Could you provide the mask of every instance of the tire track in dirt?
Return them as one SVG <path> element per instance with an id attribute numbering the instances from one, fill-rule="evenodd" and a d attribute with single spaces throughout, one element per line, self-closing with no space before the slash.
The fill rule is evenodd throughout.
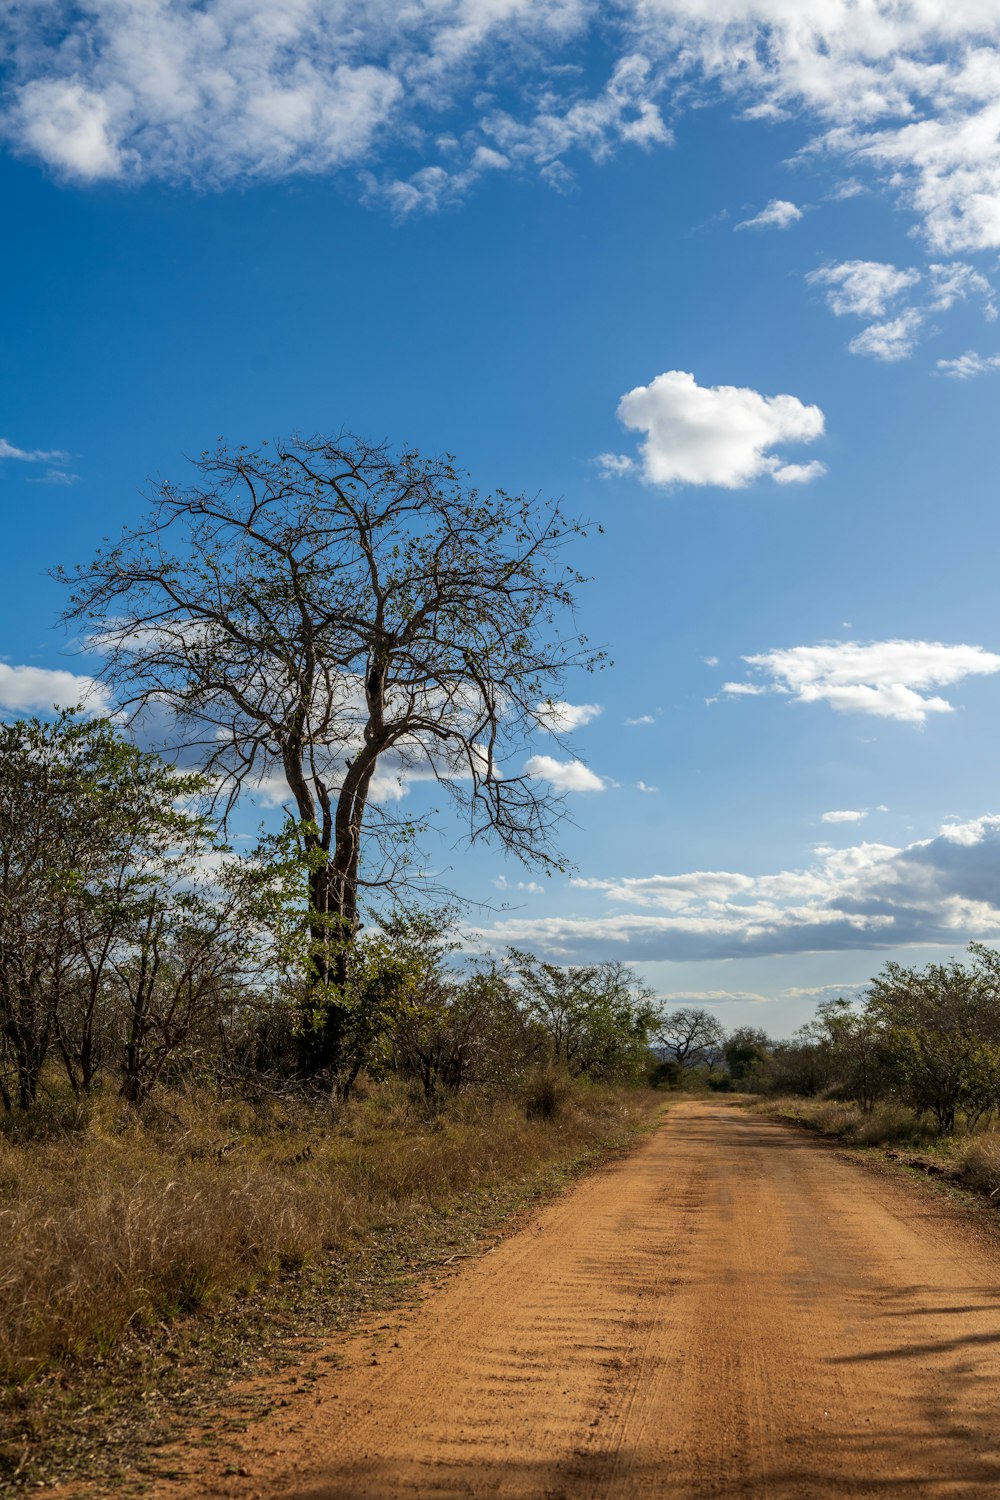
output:
<path id="1" fill-rule="evenodd" d="M 189 1478 L 154 1491 L 180 1499 L 208 1496 L 256 1500 L 436 1500 L 530 1497 L 547 1500 L 700 1500 L 704 1497 L 995 1497 L 1000 1494 L 1000 1260 L 947 1205 L 906 1183 L 876 1176 L 800 1131 L 716 1103 L 687 1101 L 626 1158 L 584 1180 L 493 1251 L 468 1265 L 419 1306 L 336 1347 L 340 1368 L 315 1361 L 311 1402 L 254 1424 L 224 1456 L 174 1450 Z M 247 1470 L 244 1476 L 219 1473 L 225 1463 Z"/>

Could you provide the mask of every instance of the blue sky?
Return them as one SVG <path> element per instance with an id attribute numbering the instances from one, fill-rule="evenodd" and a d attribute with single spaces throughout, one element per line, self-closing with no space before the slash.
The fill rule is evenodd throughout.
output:
<path id="1" fill-rule="evenodd" d="M 480 946 L 517 942 L 563 962 L 607 956 L 636 961 L 660 994 L 709 1002 L 724 1020 L 788 1032 L 825 996 L 864 982 L 890 956 L 917 963 L 1000 934 L 1000 628 L 996 616 L 998 394 L 1000 390 L 1000 15 L 992 3 L 858 0 L 628 0 L 416 0 L 408 7 L 293 0 L 96 0 L 89 8 L 15 3 L 0 26 L 4 312 L 0 470 L 6 535 L 0 711 L 43 711 L 95 667 L 53 625 L 62 600 L 46 569 L 79 560 L 141 512 L 146 476 L 184 477 L 184 457 L 212 443 L 341 428 L 456 455 L 478 483 L 558 495 L 606 530 L 582 549 L 584 626 L 615 660 L 606 673 L 566 684 L 577 723 L 569 749 L 541 736 L 525 757 L 568 790 L 570 877 L 545 880 L 483 851 L 433 850 L 463 892 L 494 906 L 472 915 Z"/>

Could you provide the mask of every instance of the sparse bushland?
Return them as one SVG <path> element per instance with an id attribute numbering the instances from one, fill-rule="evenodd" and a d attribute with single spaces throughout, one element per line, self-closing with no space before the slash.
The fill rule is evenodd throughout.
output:
<path id="1" fill-rule="evenodd" d="M 400 814 L 395 796 L 409 772 L 433 780 L 457 810 L 471 842 L 488 841 L 525 864 L 562 868 L 553 840 L 565 800 L 545 779 L 509 769 L 538 728 L 559 735 L 558 695 L 571 668 L 598 669 L 605 658 L 580 634 L 573 612 L 583 578 L 566 556 L 589 529 L 555 504 L 503 492 L 481 495 L 448 456 L 434 460 L 342 433 L 334 439 L 300 437 L 252 450 L 221 445 L 193 462 L 193 485 L 156 484 L 149 516 L 64 578 L 71 590 L 66 620 L 96 643 L 103 656 L 102 676 L 126 721 L 185 751 L 212 781 L 223 817 L 263 780 L 285 800 L 292 832 L 306 869 L 305 942 L 300 948 L 297 1047 L 299 1070 L 340 1090 L 354 1073 L 355 959 L 365 957 L 355 941 L 371 900 L 427 887 L 427 866 L 414 869 L 415 842 L 426 820 Z"/>
<path id="2" fill-rule="evenodd" d="M 775 1098 L 759 1099 L 752 1106 L 755 1112 L 795 1121 L 825 1135 L 863 1146 L 880 1146 L 907 1145 L 915 1148 L 925 1148 L 940 1141 L 938 1133 L 929 1119 L 919 1117 L 905 1105 L 884 1101 L 867 1110 L 855 1101 L 833 1098 L 812 1099 L 795 1096 L 780 1096 Z"/>
<path id="3" fill-rule="evenodd" d="M 740 1065 L 745 1087 L 768 1096 L 793 1095 L 808 1099 L 834 1101 L 846 1107 L 845 1122 L 853 1122 L 857 1112 L 871 1117 L 869 1131 L 877 1136 L 879 1119 L 894 1119 L 893 1129 L 907 1133 L 909 1118 L 917 1132 L 947 1137 L 1000 1118 L 1000 952 L 973 942 L 968 963 L 929 964 L 922 971 L 888 962 L 856 1003 L 842 998 L 820 1004 L 814 1019 L 799 1029 L 790 1041 L 774 1042 L 759 1034 Z"/>
<path id="4" fill-rule="evenodd" d="M 751 1108 L 756 1112 L 797 1123 L 847 1145 L 880 1149 L 909 1165 L 993 1198 L 1000 1193 L 1000 1127 L 988 1122 L 960 1120 L 958 1130 L 942 1134 L 933 1120 L 900 1103 L 882 1102 L 864 1110 L 856 1101 L 785 1097 L 752 1101 Z"/>
<path id="5" fill-rule="evenodd" d="M 326 1254 L 358 1254 L 372 1236 L 433 1210 L 443 1211 L 469 1194 L 528 1179 L 542 1167 L 570 1161 L 592 1147 L 625 1138 L 649 1117 L 653 1095 L 563 1079 L 551 1108 L 535 1108 L 536 1080 L 502 1100 L 469 1092 L 430 1112 L 419 1087 L 394 1080 L 367 1084 L 331 1119 L 329 1108 L 297 1098 L 255 1111 L 239 1100 L 223 1104 L 203 1091 L 160 1092 L 141 1115 L 106 1098 L 78 1104 L 66 1099 L 17 1122 L 12 1116 L 0 1138 L 0 1239 L 5 1247 L 0 1280 L 0 1373 L 9 1382 L 107 1353 L 126 1331 L 161 1323 Z"/>
<path id="6" fill-rule="evenodd" d="M 566 558 L 587 529 L 553 506 L 503 494 L 480 497 L 453 465 L 343 437 L 204 455 L 194 490 L 159 485 L 149 520 L 73 574 L 69 616 L 102 658 L 108 719 L 76 710 L 0 725 L 0 1383 L 62 1377 L 240 1291 L 276 1287 L 325 1257 L 343 1264 L 346 1283 L 380 1236 L 434 1240 L 433 1220 L 480 1194 L 512 1203 L 518 1188 L 634 1132 L 658 1104 L 645 1083 L 655 1011 L 645 987 L 625 964 L 555 967 L 521 951 L 479 966 L 456 958 L 454 911 L 429 909 L 440 896 L 415 850 L 427 818 L 396 815 L 408 773 L 433 782 L 462 815 L 469 841 L 490 840 L 522 863 L 563 869 L 554 841 L 564 801 L 545 779 L 509 769 L 539 728 L 559 740 L 565 673 L 602 666 L 572 616 L 582 577 Z M 262 787 L 285 802 L 285 822 L 237 857 L 226 821 Z"/>
<path id="7" fill-rule="evenodd" d="M 69 714 L 2 727 L 0 786 L 0 1244 L 0 1376 L 31 1378 L 51 1365 L 107 1353 L 127 1329 L 158 1324 L 323 1253 L 347 1253 L 373 1233 L 491 1186 L 514 1183 L 625 1131 L 653 1106 L 629 1088 L 644 1080 L 654 1010 L 643 984 L 622 964 L 557 969 L 519 951 L 502 964 L 457 963 L 447 915 L 388 908 L 350 938 L 350 961 L 338 989 L 338 1063 L 322 1078 L 301 1066 L 301 1037 L 316 990 L 306 956 L 314 939 L 313 856 L 295 837 L 272 837 L 238 860 L 220 842 L 199 801 L 205 784 L 132 747 L 113 723 Z"/>

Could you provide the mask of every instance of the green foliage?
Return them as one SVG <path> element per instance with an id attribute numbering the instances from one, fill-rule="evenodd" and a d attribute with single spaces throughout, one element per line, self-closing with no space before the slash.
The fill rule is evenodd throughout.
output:
<path id="1" fill-rule="evenodd" d="M 734 1029 L 727 1037 L 723 1045 L 723 1053 L 728 1073 L 736 1084 L 747 1083 L 768 1059 L 773 1045 L 765 1032 L 749 1026 L 743 1026 Z"/>
<path id="2" fill-rule="evenodd" d="M 856 1102 L 870 1115 L 882 1099 L 934 1119 L 940 1134 L 951 1134 L 961 1118 L 970 1129 L 1000 1108 L 1000 952 L 973 943 L 970 963 L 927 964 L 922 970 L 888 962 L 871 983 L 859 1006 L 841 998 L 821 1004 L 813 1021 L 801 1029 L 792 1042 L 775 1045 L 767 1061 L 755 1065 L 757 1084 L 772 1093 L 822 1094 Z"/>
<path id="3" fill-rule="evenodd" d="M 1000 1049 L 978 1038 L 967 1029 L 942 1031 L 912 1026 L 899 1026 L 890 1028 L 885 1039 L 886 1055 L 899 1098 L 919 1114 L 932 1113 L 942 1134 L 954 1131 L 957 1113 L 962 1110 L 973 1122 L 995 1107 L 1000 1099 Z"/>
<path id="4" fill-rule="evenodd" d="M 520 753 L 571 668 L 598 669 L 604 660 L 577 631 L 571 614 L 583 578 L 563 554 L 587 529 L 556 504 L 498 491 L 487 497 L 470 485 L 450 456 L 427 458 L 412 450 L 399 453 L 343 433 L 333 439 L 300 437 L 258 450 L 221 447 L 196 459 L 193 486 L 157 485 L 151 516 L 71 574 L 69 618 L 101 638 L 105 678 L 127 715 L 166 707 L 173 727 L 212 778 L 224 813 L 261 777 L 284 779 L 308 893 L 308 931 L 301 974 L 312 1019 L 301 1027 L 300 1068 L 320 1078 L 350 1075 L 357 1010 L 375 1014 L 398 985 L 382 958 L 377 980 L 367 973 L 376 958 L 350 955 L 371 889 L 397 898 L 414 887 L 413 858 L 420 827 L 375 793 L 379 777 L 419 768 L 458 809 L 471 840 L 492 839 L 521 861 L 561 869 L 554 836 L 565 811 L 559 793 L 538 778 L 499 774 L 498 765 Z"/>
<path id="5" fill-rule="evenodd" d="M 32 1106 L 47 1057 L 58 1054 L 74 1092 L 90 1092 L 110 1062 L 128 1092 L 143 1093 L 140 1075 L 148 1071 L 150 1046 L 163 1055 L 154 1070 L 158 1074 L 198 1005 L 194 994 L 207 982 L 201 961 L 205 934 L 218 929 L 218 905 L 198 889 L 200 868 L 207 856 L 220 853 L 200 803 L 206 788 L 202 777 L 177 770 L 126 740 L 112 722 L 64 712 L 51 721 L 26 719 L 0 725 L 0 1089 L 5 1105 Z"/>
<path id="6" fill-rule="evenodd" d="M 646 1071 L 650 1037 L 658 1018 L 651 991 L 630 967 L 614 961 L 585 967 L 563 967 L 543 962 L 530 954 L 511 948 L 508 965 L 526 1013 L 544 1041 L 545 1049 L 553 1065 L 573 1077 L 586 1076 L 594 1080 L 637 1079 Z"/>

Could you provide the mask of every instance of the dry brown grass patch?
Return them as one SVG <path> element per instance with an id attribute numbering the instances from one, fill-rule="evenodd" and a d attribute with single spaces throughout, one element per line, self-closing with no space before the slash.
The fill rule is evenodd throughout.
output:
<path id="1" fill-rule="evenodd" d="M 544 1165 L 571 1159 L 589 1146 L 631 1128 L 650 1110 L 649 1096 L 577 1087 L 553 1119 L 526 1119 L 523 1103 L 460 1099 L 447 1113 L 430 1117 L 404 1089 L 390 1083 L 372 1087 L 336 1120 L 321 1108 L 282 1107 L 263 1120 L 240 1106 L 221 1106 L 200 1095 L 166 1099 L 142 1122 L 101 1107 L 48 1140 L 0 1138 L 0 1239 L 5 1251 L 0 1269 L 0 1376 L 24 1379 L 54 1365 L 108 1351 L 127 1328 L 155 1324 L 195 1310 L 207 1301 L 304 1263 L 323 1250 L 362 1244 L 372 1234 L 447 1205 L 463 1195 L 527 1177 Z"/>

